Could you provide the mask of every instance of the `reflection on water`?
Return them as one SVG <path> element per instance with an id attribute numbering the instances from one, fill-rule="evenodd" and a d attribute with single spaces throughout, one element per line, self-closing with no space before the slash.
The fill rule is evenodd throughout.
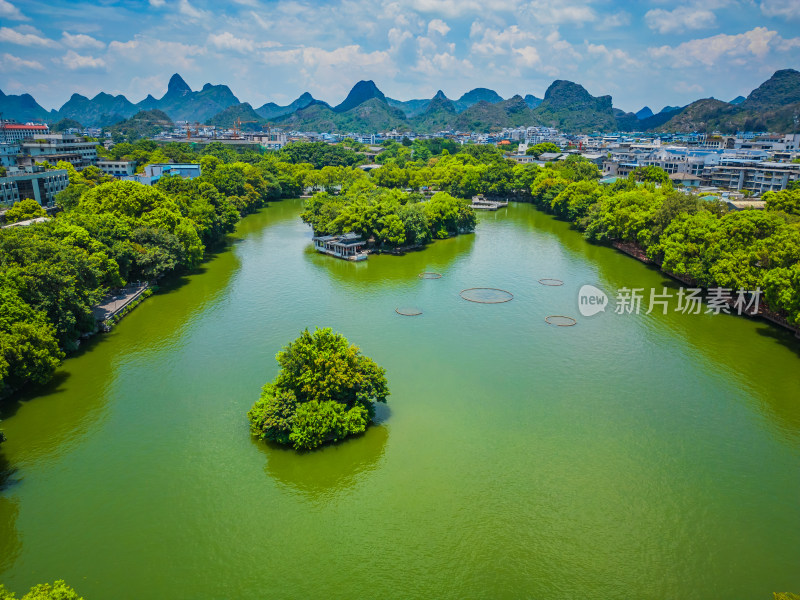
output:
<path id="1" fill-rule="evenodd" d="M 382 461 L 389 433 L 386 425 L 371 425 L 363 435 L 347 439 L 341 443 L 328 445 L 312 452 L 300 452 L 275 444 L 267 444 L 255 441 L 262 449 L 267 459 L 265 472 L 283 485 L 301 493 L 310 500 L 324 501 L 347 489 L 355 486 L 379 466 Z"/>
<path id="2" fill-rule="evenodd" d="M 367 260 L 355 263 L 331 257 L 315 251 L 310 243 L 304 251 L 304 257 L 308 263 L 316 269 L 330 276 L 335 281 L 360 288 L 390 287 L 405 284 L 417 278 L 419 274 L 425 271 L 434 271 L 445 275 L 455 262 L 465 260 L 473 250 L 475 243 L 475 234 L 463 234 L 455 237 L 436 241 L 425 248 L 409 252 L 401 256 L 386 254 L 371 254 Z"/>
<path id="3" fill-rule="evenodd" d="M 4 494 L 0 494 L 0 573 L 7 571 L 15 562 L 22 546 L 16 527 L 16 521 L 19 511 L 18 500 L 12 497 L 8 497 Z M 0 481 L 0 490 L 2 490 L 2 486 Z"/>

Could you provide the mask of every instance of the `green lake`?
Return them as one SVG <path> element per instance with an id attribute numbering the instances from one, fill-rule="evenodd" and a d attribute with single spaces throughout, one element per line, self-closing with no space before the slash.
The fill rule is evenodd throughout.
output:
<path id="1" fill-rule="evenodd" d="M 244 219 L 230 245 L 189 276 L 174 282 L 132 312 L 109 334 L 94 338 L 59 370 L 53 384 L 36 396 L 6 403 L 0 416 L 8 440 L 0 449 L 0 581 L 19 595 L 35 583 L 64 578 L 87 599 L 316 598 L 771 599 L 773 591 L 800 591 L 800 339 L 762 322 L 726 315 L 618 315 L 610 311 L 585 319 L 578 312 L 577 291 L 587 283 L 613 294 L 619 287 L 676 288 L 664 275 L 612 249 L 591 245 L 568 226 L 524 204 L 480 215 L 476 233 L 446 240 L 402 257 L 376 255 L 359 265 L 316 254 L 311 247 L 311 231 L 299 220 L 300 200 L 282 201 Z M 366 435 L 305 455 L 252 440 L 245 414 L 278 367 L 273 356 L 305 327 L 331 326 L 386 369 L 392 396 Z M 512 291 L 513 302 L 489 305 L 463 301 L 458 292 L 477 285 Z M 554 327 L 543 320 L 552 313 L 577 317 L 576 327 Z M 399 316 L 395 307 L 422 308 L 421 317 Z M 538 278 L 563 279 L 562 287 L 543 287 Z M 443 273 L 442 279 L 420 280 L 423 270 Z"/>

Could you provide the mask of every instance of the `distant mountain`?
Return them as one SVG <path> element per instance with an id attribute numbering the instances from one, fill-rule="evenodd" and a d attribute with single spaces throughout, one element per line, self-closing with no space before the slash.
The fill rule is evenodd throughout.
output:
<path id="1" fill-rule="evenodd" d="M 487 102 L 491 104 L 495 104 L 503 101 L 503 98 L 493 90 L 485 88 L 475 88 L 463 94 L 458 100 L 453 103 L 457 111 L 461 112 L 481 101 Z"/>
<path id="2" fill-rule="evenodd" d="M 733 104 L 716 100 L 712 98 L 694 102 L 675 114 L 657 129 L 663 131 L 690 132 L 713 132 L 732 133 L 738 131 L 768 131 L 783 132 L 792 131 L 794 124 L 794 116 L 800 113 L 800 72 L 793 69 L 777 70 L 768 80 L 752 91 L 744 101 L 739 104 Z"/>
<path id="3" fill-rule="evenodd" d="M 647 105 L 635 113 L 635 115 L 638 119 L 645 119 L 653 116 L 654 113 L 652 111 Z"/>
<path id="4" fill-rule="evenodd" d="M 683 109 L 685 107 L 675 106 L 666 106 L 657 114 L 664 114 L 679 111 Z"/>
<path id="5" fill-rule="evenodd" d="M 58 110 L 58 119 L 71 119 L 79 122 L 88 127 L 107 127 L 133 116 L 139 109 L 123 95 L 114 96 L 101 92 L 91 99 L 77 93 L 72 95 L 68 101 Z"/>
<path id="6" fill-rule="evenodd" d="M 537 107 L 542 103 L 543 99 L 537 97 L 529 94 L 524 97 L 524 100 L 529 107 L 533 109 Z"/>
<path id="7" fill-rule="evenodd" d="M 642 121 L 635 113 L 629 112 L 625 113 L 622 109 L 614 108 L 612 110 L 616 124 L 616 129 L 619 131 L 644 131 Z"/>
<path id="8" fill-rule="evenodd" d="M 745 97 L 740 95 L 741 96 L 738 96 L 734 99 L 729 102 L 729 104 L 737 105 L 743 103 L 746 99 Z"/>
<path id="9" fill-rule="evenodd" d="M 749 94 L 745 101 L 740 104 L 743 109 L 754 110 L 778 109 L 787 105 L 800 102 L 800 72 L 793 69 L 783 69 L 775 72 L 770 79 L 763 83 Z"/>
<path id="10" fill-rule="evenodd" d="M 612 108 L 612 101 L 611 96 L 593 97 L 580 85 L 566 80 L 558 80 L 553 82 L 547 90 L 543 102 L 533 112 L 543 124 L 568 132 L 614 131 L 617 127 L 616 121 Z"/>
<path id="11" fill-rule="evenodd" d="M 402 101 L 386 97 L 386 100 L 389 105 L 395 108 L 402 110 L 407 117 L 410 118 L 422 114 L 427 108 L 430 101 L 429 99 L 414 99 L 406 101 Z"/>
<path id="12" fill-rule="evenodd" d="M 156 108 L 158 104 L 158 100 L 149 93 L 146 98 L 135 105 L 141 110 L 152 110 Z"/>
<path id="13" fill-rule="evenodd" d="M 55 123 L 50 126 L 51 133 L 58 133 L 63 132 L 69 129 L 76 129 L 81 130 L 84 128 L 82 124 L 72 119 L 64 118 Z"/>
<path id="14" fill-rule="evenodd" d="M 110 127 L 112 135 L 119 134 L 123 135 L 129 142 L 143 137 L 151 137 L 156 135 L 165 130 L 172 129 L 175 125 L 170 119 L 167 114 L 159 110 L 156 109 L 147 111 L 140 111 L 131 117 Z"/>
<path id="15" fill-rule="evenodd" d="M 295 111 L 306 107 L 316 101 L 310 93 L 306 92 L 287 106 L 281 106 L 272 102 L 266 103 L 260 107 L 254 110 L 257 114 L 266 119 L 272 119 L 295 112 Z"/>
<path id="16" fill-rule="evenodd" d="M 242 130 L 261 130 L 261 125 L 266 124 L 267 120 L 258 114 L 249 103 L 241 103 L 236 105 L 230 106 L 212 117 L 206 120 L 205 124 L 226 128 L 231 128 L 239 120 Z"/>
<path id="17" fill-rule="evenodd" d="M 5 119 L 12 119 L 22 123 L 30 121 L 48 121 L 52 119 L 52 114 L 38 104 L 34 98 L 29 94 L 15 95 L 7 95 L 0 91 L 0 112 Z"/>
<path id="18" fill-rule="evenodd" d="M 481 101 L 465 110 L 456 117 L 453 126 L 456 130 L 484 132 L 498 131 L 505 127 L 513 127 L 542 124 L 540 120 L 525 102 L 521 96 L 516 95 L 510 99 L 495 103 L 490 103 L 486 101 Z"/>
<path id="19" fill-rule="evenodd" d="M 316 101 L 310 105 L 291 114 L 276 118 L 276 124 L 295 130 L 304 131 L 321 131 L 343 133 L 357 132 L 368 133 L 390 130 L 395 128 L 408 129 L 408 124 L 405 115 L 400 109 L 390 106 L 386 101 L 376 97 L 372 97 L 350 109 L 345 111 L 337 111 L 325 103 Z"/>
<path id="20" fill-rule="evenodd" d="M 447 130 L 452 128 L 457 112 L 456 104 L 445 96 L 441 89 L 429 102 L 424 112 L 412 121 L 415 130 L 425 133 Z"/>
<path id="21" fill-rule="evenodd" d="M 206 82 L 201 91 L 193 92 L 180 75 L 176 73 L 171 77 L 166 94 L 154 104 L 154 107 L 164 112 L 174 121 L 182 120 L 203 122 L 230 106 L 241 104 L 239 100 L 226 85 L 212 85 Z M 150 101 L 148 104 L 153 105 Z"/>
<path id="22" fill-rule="evenodd" d="M 374 98 L 386 103 L 386 96 L 380 91 L 372 80 L 362 80 L 355 84 L 344 101 L 332 109 L 336 112 L 342 113 L 352 109 L 369 100 Z"/>

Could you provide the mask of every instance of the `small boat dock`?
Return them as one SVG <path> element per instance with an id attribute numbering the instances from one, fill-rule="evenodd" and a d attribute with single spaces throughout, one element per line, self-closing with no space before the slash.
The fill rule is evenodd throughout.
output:
<path id="1" fill-rule="evenodd" d="M 495 211 L 502 207 L 508 207 L 508 201 L 501 201 L 487 200 L 482 194 L 473 197 L 472 199 L 471 208 L 475 210 L 484 210 Z"/>
<path id="2" fill-rule="evenodd" d="M 315 249 L 320 252 L 326 254 L 339 258 L 352 261 L 361 261 L 367 259 L 367 253 L 363 249 L 366 243 L 361 237 L 353 233 L 347 233 L 343 235 L 316 236 L 312 238 Z"/>

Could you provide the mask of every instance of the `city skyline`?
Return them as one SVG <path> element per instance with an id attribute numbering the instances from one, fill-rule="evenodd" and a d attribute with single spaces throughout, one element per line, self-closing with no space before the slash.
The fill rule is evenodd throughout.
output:
<path id="1" fill-rule="evenodd" d="M 789 0 L 715 0 L 708 2 L 652 2 L 566 1 L 557 3 L 509 1 L 408 0 L 370 3 L 363 0 L 342 0 L 332 3 L 244 0 L 217 5 L 201 0 L 162 0 L 83 3 L 0 0 L 0 89 L 7 94 L 31 93 L 45 108 L 58 108 L 75 92 L 91 97 L 101 91 L 125 95 L 133 102 L 164 94 L 170 76 L 177 71 L 194 90 L 207 83 L 228 85 L 241 101 L 257 106 L 269 101 L 285 105 L 305 91 L 334 105 L 341 101 L 356 81 L 371 78 L 386 95 L 397 99 L 430 98 L 440 89 L 452 99 L 475 87 L 489 87 L 504 96 L 531 94 L 541 97 L 553 79 L 567 79 L 579 83 L 594 95 L 612 94 L 615 106 L 634 112 L 646 104 L 656 112 L 666 105 L 683 105 L 699 98 L 713 96 L 725 101 L 748 93 L 777 70 L 800 66 L 800 37 L 792 35 L 800 20 L 800 4 Z"/>

